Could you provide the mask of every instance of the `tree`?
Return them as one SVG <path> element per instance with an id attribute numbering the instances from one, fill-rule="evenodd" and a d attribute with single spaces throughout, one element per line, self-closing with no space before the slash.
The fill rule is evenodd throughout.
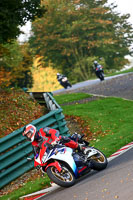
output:
<path id="1" fill-rule="evenodd" d="M 45 10 L 43 9 L 45 8 L 40 5 L 41 0 L 10 0 L 12 1 L 6 0 L 1 0 L 0 3 L 0 44 L 7 42 L 8 42 L 12 39 L 15 39 L 20 33 L 20 31 L 19 26 L 23 26 L 27 21 L 31 20 L 31 21 L 35 19 L 35 17 L 39 17 L 42 16 L 42 15 Z"/>
<path id="2" fill-rule="evenodd" d="M 9 44 L 5 44 L 4 47 L 6 50 L 6 52 L 0 60 L 0 76 L 1 78 L 0 83 L 1 87 L 22 87 L 20 88 L 27 87 L 32 87 L 33 81 L 31 70 L 33 60 L 27 44 L 19 45 L 16 41 L 13 43 Z"/>
<path id="3" fill-rule="evenodd" d="M 110 17 L 112 22 L 110 26 L 109 25 L 109 30 L 112 38 L 109 42 L 107 39 L 107 44 L 106 46 L 103 42 L 102 48 L 97 48 L 97 50 L 99 54 L 102 58 L 103 54 L 106 61 L 107 67 L 109 69 L 113 69 L 120 70 L 124 65 L 128 63 L 128 60 L 126 59 L 125 58 L 126 55 L 132 55 L 133 52 L 131 48 L 130 48 L 132 44 L 133 40 L 133 29 L 132 25 L 128 22 L 128 18 L 131 16 L 128 14 L 120 15 L 122 14 L 118 13 L 114 12 L 114 10 L 117 6 L 113 4 L 111 4 L 110 8 L 107 14 L 106 14 L 109 19 Z"/>
<path id="4" fill-rule="evenodd" d="M 32 28 L 34 34 L 33 35 L 30 40 L 31 47 L 34 49 L 34 54 L 38 54 L 45 57 L 45 61 L 51 60 L 54 63 L 55 67 L 62 67 L 62 71 L 69 77 L 74 79 L 73 72 L 80 71 L 80 80 L 86 80 L 90 76 L 91 66 L 89 61 L 95 56 L 99 58 L 104 57 L 105 62 L 108 66 L 108 68 L 115 68 L 113 69 L 121 68 L 125 62 L 124 56 L 131 53 L 129 47 L 133 40 L 133 36 L 131 24 L 127 23 L 128 15 L 123 15 L 121 16 L 113 11 L 114 6 L 107 6 L 107 0 L 71 0 L 73 1 L 65 0 L 64 1 L 60 0 L 56 1 L 52 0 L 46 0 L 45 4 L 47 11 L 42 18 L 35 21 Z M 88 57 L 90 58 L 88 61 Z"/>

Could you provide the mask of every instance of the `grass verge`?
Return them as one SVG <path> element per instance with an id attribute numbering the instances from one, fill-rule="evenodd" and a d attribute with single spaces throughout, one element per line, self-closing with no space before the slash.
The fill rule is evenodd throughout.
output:
<path id="1" fill-rule="evenodd" d="M 62 106 L 64 114 L 73 116 L 77 116 L 81 118 L 88 127 L 93 134 L 93 140 L 90 141 L 90 144 L 94 146 L 105 153 L 107 157 L 108 157 L 117 150 L 121 147 L 132 141 L 133 141 L 132 119 L 133 119 L 133 101 L 124 100 L 119 98 L 114 98 L 110 97 L 112 98 L 107 98 L 90 102 L 83 104 L 77 104 L 66 106 Z M 50 180 L 46 175 L 45 179 L 41 178 L 28 182 L 22 187 L 11 193 L 0 198 L 2 200 L 10 199 L 11 200 L 17 200 L 21 196 L 40 190 L 46 187 L 46 186 L 50 186 Z M 55 96 L 53 97 L 56 99 L 57 103 L 62 104 L 67 102 L 71 102 L 77 100 L 81 100 L 90 96 L 90 95 L 82 93 L 77 93 L 73 94 L 66 94 Z"/>
<path id="2" fill-rule="evenodd" d="M 23 184 L 23 187 L 20 188 L 16 190 L 9 194 L 5 195 L 1 197 L 0 196 L 0 200 L 15 200 L 20 199 L 18 198 L 27 195 L 25 194 L 30 194 L 43 189 L 50 186 L 50 180 L 47 176 L 46 174 L 45 177 L 38 177 L 36 180 L 27 182 L 28 183 Z"/>
<path id="3" fill-rule="evenodd" d="M 133 102 L 119 98 L 115 98 L 109 97 L 110 98 L 105 98 L 103 99 L 90 102 L 83 104 L 76 104 L 67 106 L 62 106 L 63 110 L 63 113 L 67 115 L 76 116 L 80 117 L 85 123 L 85 125 L 89 125 L 89 128 L 95 137 L 94 138 L 91 142 L 91 145 L 93 145 L 103 151 L 106 155 L 108 157 L 117 150 L 124 145 L 125 145 L 130 142 L 133 141 L 133 130 L 132 126 L 133 112 Z M 78 93 L 76 94 L 69 94 L 69 98 L 75 96 L 78 100 Z M 60 105 L 62 102 L 62 95 L 61 95 L 57 97 L 60 98 Z M 67 95 L 63 95 L 67 102 Z M 80 96 L 81 99 L 81 93 L 79 96 Z M 58 98 L 57 101 L 58 103 Z"/>
<path id="4" fill-rule="evenodd" d="M 84 93 L 75 93 L 73 94 L 69 94 L 65 95 L 67 94 L 58 95 L 54 96 L 54 98 L 58 104 L 68 103 L 71 102 L 75 101 L 80 100 L 91 97 L 92 95 Z"/>
<path id="5" fill-rule="evenodd" d="M 126 70 L 116 72 L 112 73 L 106 74 L 106 76 L 112 76 L 121 74 L 125 74 L 131 72 L 133 72 L 133 67 L 130 68 Z"/>

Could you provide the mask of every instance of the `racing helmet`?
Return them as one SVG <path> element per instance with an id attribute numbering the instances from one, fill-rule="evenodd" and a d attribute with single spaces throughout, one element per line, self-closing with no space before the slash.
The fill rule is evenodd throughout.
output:
<path id="1" fill-rule="evenodd" d="M 94 64 L 98 64 L 98 63 L 95 59 Z"/>
<path id="2" fill-rule="evenodd" d="M 33 142 L 35 138 L 36 131 L 37 131 L 35 126 L 31 124 L 30 124 L 25 127 L 24 128 L 22 135 L 23 133 L 23 136 L 26 136 L 29 141 Z"/>

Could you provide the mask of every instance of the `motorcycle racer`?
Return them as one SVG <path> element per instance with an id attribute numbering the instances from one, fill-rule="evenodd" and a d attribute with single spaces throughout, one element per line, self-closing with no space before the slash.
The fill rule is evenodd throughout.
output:
<path id="1" fill-rule="evenodd" d="M 57 74 L 57 79 L 60 84 L 66 89 L 68 88 L 66 87 L 72 87 L 72 86 L 69 82 L 66 76 L 62 74 L 58 73 Z"/>
<path id="2" fill-rule="evenodd" d="M 101 76 L 101 72 L 103 74 L 104 73 L 103 68 L 102 64 L 101 66 L 97 61 L 94 61 L 93 70 L 94 70 L 97 77 L 100 78 L 101 81 L 105 80 L 103 79 L 105 78 Z"/>
<path id="3" fill-rule="evenodd" d="M 51 144 L 51 146 L 53 146 L 59 141 L 66 146 L 72 148 L 72 149 L 76 149 L 83 152 L 85 155 L 87 152 L 87 148 L 84 147 L 68 137 L 63 136 L 59 136 L 59 132 L 58 130 L 47 127 L 40 128 L 38 132 L 36 128 L 34 125 L 30 124 L 26 126 L 25 125 L 22 135 L 26 137 L 32 144 L 33 149 L 35 158 L 34 166 L 36 167 L 40 165 L 42 161 L 42 158 L 47 148 L 47 144 Z"/>

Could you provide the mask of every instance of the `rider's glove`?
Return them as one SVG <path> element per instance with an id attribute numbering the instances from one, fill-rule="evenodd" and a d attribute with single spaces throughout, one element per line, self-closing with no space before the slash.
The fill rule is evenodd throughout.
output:
<path id="1" fill-rule="evenodd" d="M 57 141 L 55 141 L 50 144 L 54 147 L 57 143 Z"/>
<path id="2" fill-rule="evenodd" d="M 51 143 L 51 144 L 53 147 L 58 143 L 59 139 L 56 139 L 56 140 Z"/>

